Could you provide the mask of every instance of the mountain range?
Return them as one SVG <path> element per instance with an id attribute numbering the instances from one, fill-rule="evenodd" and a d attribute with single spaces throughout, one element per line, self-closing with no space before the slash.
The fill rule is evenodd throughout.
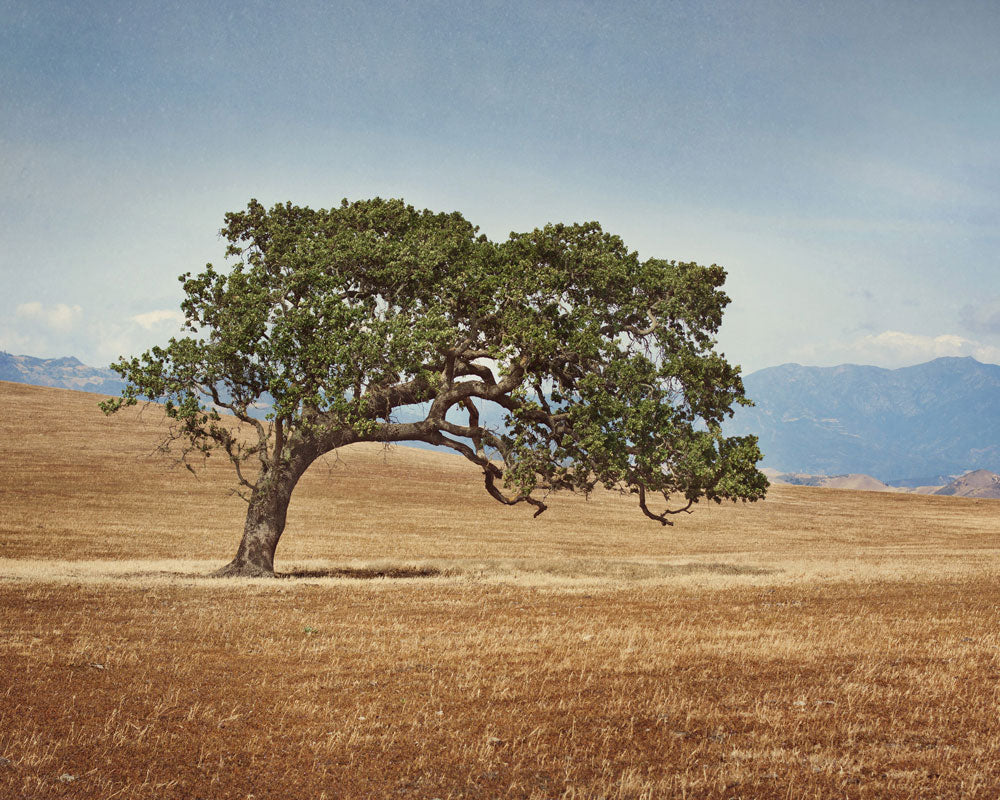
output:
<path id="1" fill-rule="evenodd" d="M 896 369 L 847 364 L 837 367 L 806 367 L 793 363 L 752 372 L 743 379 L 749 397 L 756 403 L 753 408 L 740 408 L 726 429 L 728 433 L 752 433 L 759 437 L 765 465 L 781 472 L 832 475 L 863 473 L 898 486 L 943 485 L 954 476 L 977 468 L 1000 472 L 1000 365 L 982 364 L 971 358 L 939 358 L 924 364 Z"/>
<path id="2" fill-rule="evenodd" d="M 108 369 L 100 369 L 87 366 L 74 357 L 43 359 L 22 355 L 13 355 L 0 350 L 0 380 L 21 383 L 78 390 L 104 394 L 118 394 L 124 385 L 117 374 Z"/>
<path id="3" fill-rule="evenodd" d="M 825 475 L 793 474 L 781 473 L 770 468 L 763 469 L 772 484 L 805 486 L 835 489 L 846 489 L 858 491 L 893 492 L 906 492 L 963 497 L 1000 499 L 1000 475 L 986 470 L 971 471 L 955 478 L 943 486 L 930 485 L 908 488 L 889 485 L 869 475 L 859 474 L 837 475 L 831 476 Z"/>
<path id="4" fill-rule="evenodd" d="M 760 370 L 744 376 L 747 394 L 756 405 L 739 409 L 726 426 L 726 434 L 757 434 L 769 473 L 780 480 L 813 485 L 876 488 L 879 482 L 899 487 L 942 486 L 973 469 L 1000 473 L 1000 366 L 981 363 L 971 358 L 941 358 L 916 366 L 894 369 L 855 365 L 816 367 L 788 364 Z M 119 394 L 123 384 L 113 371 L 86 366 L 74 357 L 43 359 L 0 352 L 0 380 L 110 394 Z M 876 482 L 861 480 L 872 475 Z"/>

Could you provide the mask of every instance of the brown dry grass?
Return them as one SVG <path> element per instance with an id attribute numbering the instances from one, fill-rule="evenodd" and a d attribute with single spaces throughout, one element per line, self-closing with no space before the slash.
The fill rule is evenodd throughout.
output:
<path id="1" fill-rule="evenodd" d="M 628 498 L 556 498 L 541 519 L 489 502 L 471 467 L 457 459 L 404 449 L 353 448 L 311 470 L 296 495 L 277 567 L 295 577 L 277 581 L 214 581 L 202 576 L 232 555 L 241 521 L 242 501 L 228 496 L 229 469 L 213 461 L 198 479 L 153 452 L 163 428 L 154 408 L 123 419 L 104 420 L 89 395 L 0 383 L 0 797 L 161 798 L 517 797 L 540 798 L 997 797 L 1000 780 L 998 562 L 1000 502 L 779 487 L 764 504 L 704 508 L 666 531 L 642 519 Z"/>

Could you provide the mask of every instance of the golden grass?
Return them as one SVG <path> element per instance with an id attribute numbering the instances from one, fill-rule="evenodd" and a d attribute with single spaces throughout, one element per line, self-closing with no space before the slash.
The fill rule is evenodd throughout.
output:
<path id="1" fill-rule="evenodd" d="M 499 507 L 485 496 L 473 468 L 459 459 L 400 448 L 355 447 L 313 468 L 296 493 L 276 566 L 290 578 L 273 581 L 213 580 L 204 576 L 233 554 L 241 524 L 242 501 L 228 496 L 229 470 L 213 458 L 199 479 L 152 453 L 163 431 L 156 409 L 106 421 L 90 395 L 0 384 L 0 797 L 159 798 L 768 798 L 997 797 L 1000 784 L 999 502 L 777 486 L 762 505 L 704 507 L 666 530 L 644 520 L 627 497 L 553 498 L 551 511 L 534 521 L 526 509 Z"/>

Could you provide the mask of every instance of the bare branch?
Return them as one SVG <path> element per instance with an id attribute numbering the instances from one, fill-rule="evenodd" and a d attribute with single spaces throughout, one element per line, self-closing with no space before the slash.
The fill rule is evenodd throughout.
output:
<path id="1" fill-rule="evenodd" d="M 427 420 L 442 420 L 449 409 L 467 398 L 475 397 L 500 403 L 513 391 L 519 386 L 524 377 L 528 359 L 523 358 L 499 381 L 491 384 L 482 380 L 458 382 L 435 398 L 428 413 Z"/>
<path id="2" fill-rule="evenodd" d="M 387 419 L 393 409 L 402 406 L 416 404 L 431 399 L 434 395 L 434 390 L 431 384 L 426 378 L 416 377 L 407 381 L 388 386 L 373 387 L 369 390 L 368 401 L 373 404 L 374 410 L 378 418 Z"/>
<path id="3" fill-rule="evenodd" d="M 502 471 L 496 464 L 480 456 L 464 443 L 458 442 L 442 435 L 439 431 L 434 430 L 429 432 L 421 439 L 427 443 L 445 446 L 457 451 L 469 460 L 482 467 L 483 471 L 486 491 L 495 499 L 502 504 L 510 506 L 525 502 L 535 507 L 536 511 L 533 516 L 537 517 L 547 509 L 546 504 L 528 494 L 522 494 L 512 497 L 505 495 L 496 484 L 496 479 L 502 476 Z"/>
<path id="4" fill-rule="evenodd" d="M 548 509 L 545 503 L 527 494 L 521 494 L 513 498 L 507 497 L 495 484 L 495 478 L 498 476 L 492 471 L 488 470 L 484 470 L 485 482 L 485 488 L 490 495 L 503 504 L 512 506 L 522 502 L 526 502 L 537 509 L 533 515 L 536 518 L 541 514 Z"/>
<path id="5" fill-rule="evenodd" d="M 488 385 L 496 385 L 496 379 L 491 369 L 484 365 L 476 364 L 464 360 L 457 362 L 455 372 L 455 377 L 475 376 Z"/>
<path id="6" fill-rule="evenodd" d="M 210 384 L 206 386 L 198 386 L 199 390 L 211 395 L 214 404 L 230 411 L 240 421 L 254 426 L 258 434 L 259 445 L 258 454 L 262 462 L 266 464 L 269 437 L 268 433 L 260 421 L 252 417 L 234 403 L 227 403 L 223 401 L 215 384 Z"/>
<path id="7" fill-rule="evenodd" d="M 651 324 L 644 328 L 638 328 L 634 329 L 637 334 L 641 336 L 645 336 L 651 334 L 658 328 L 660 323 L 653 313 L 651 309 L 646 312 Z"/>
<path id="8" fill-rule="evenodd" d="M 672 526 L 673 522 L 668 519 L 667 516 L 688 512 L 695 502 L 690 499 L 685 507 L 677 509 L 666 509 L 662 513 L 658 514 L 653 513 L 647 506 L 645 494 L 645 487 L 639 483 L 637 490 L 639 498 L 639 506 L 644 515 L 666 526 Z"/>
<path id="9" fill-rule="evenodd" d="M 449 352 L 446 357 L 444 369 L 442 371 L 442 379 L 445 385 L 450 387 L 454 382 L 455 375 L 456 357 L 452 352 Z"/>
<path id="10" fill-rule="evenodd" d="M 471 436 L 476 452 L 480 457 L 485 457 L 485 453 L 482 445 L 482 431 L 479 426 L 479 412 L 474 402 L 471 398 L 467 398 L 462 402 L 468 412 L 469 418 L 469 427 L 472 432 Z"/>
<path id="11" fill-rule="evenodd" d="M 221 444 L 234 466 L 240 484 L 252 490 L 255 486 L 243 475 L 242 466 L 243 458 L 240 449 L 239 443 L 230 435 L 222 438 Z M 238 494 L 248 500 L 243 494 L 238 492 Z"/>
<path id="12" fill-rule="evenodd" d="M 285 435 L 283 421 L 283 417 L 278 417 L 274 423 L 275 440 L 274 451 L 274 455 L 276 459 L 280 459 L 285 442 Z"/>

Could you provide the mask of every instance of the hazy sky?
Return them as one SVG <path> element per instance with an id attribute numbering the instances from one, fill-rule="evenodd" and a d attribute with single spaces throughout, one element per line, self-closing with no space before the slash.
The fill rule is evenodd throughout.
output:
<path id="1" fill-rule="evenodd" d="M 223 262 L 218 231 L 226 211 L 242 208 L 250 198 L 326 207 L 344 199 L 393 196 L 439 211 L 459 210 L 494 239 L 554 221 L 598 220 L 642 255 L 721 264 L 728 268 L 731 304 L 720 337 L 723 351 L 748 371 L 789 361 L 825 365 L 851 361 L 897 367 L 942 355 L 968 355 L 1000 364 L 1000 2 L 980 2 L 600 2 L 406 3 L 350 2 L 0 2 L 0 277 L 0 350 L 44 357 L 74 355 L 95 366 L 143 349 L 176 333 L 180 273 Z"/>

